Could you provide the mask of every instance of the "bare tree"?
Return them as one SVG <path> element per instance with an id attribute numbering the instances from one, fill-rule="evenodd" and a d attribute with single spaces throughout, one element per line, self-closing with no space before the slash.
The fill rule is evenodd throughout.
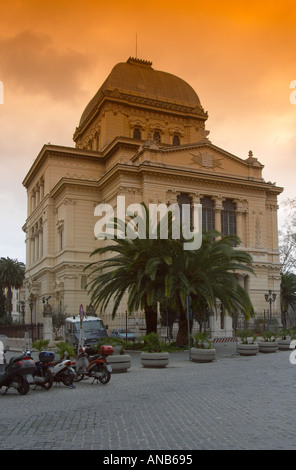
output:
<path id="1" fill-rule="evenodd" d="M 290 199 L 289 197 L 284 203 L 284 205 L 287 209 L 288 214 L 284 225 L 282 229 L 279 233 L 279 248 L 280 260 L 282 264 L 282 273 L 296 272 L 296 198 Z"/>

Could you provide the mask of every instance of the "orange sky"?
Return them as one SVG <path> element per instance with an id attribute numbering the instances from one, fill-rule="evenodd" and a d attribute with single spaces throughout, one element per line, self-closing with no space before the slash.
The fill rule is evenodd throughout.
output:
<path id="1" fill-rule="evenodd" d="M 218 1 L 198 2 L 194 0 L 173 1 L 161 0 L 148 2 L 111 0 L 107 2 L 99 0 L 70 1 L 66 0 L 0 0 L 0 80 L 4 86 L 4 104 L 0 104 L 0 198 L 2 227 L 7 227 L 0 235 L 0 255 L 25 260 L 24 235 L 21 228 L 26 218 L 26 193 L 22 185 L 22 180 L 44 143 L 73 145 L 72 136 L 85 106 L 95 93 L 115 64 L 136 55 L 136 35 L 138 57 L 152 61 L 154 68 L 180 76 L 196 90 L 203 106 L 209 113 L 207 125 L 212 143 L 242 158 L 247 158 L 250 149 L 264 166 L 263 177 L 285 188 L 280 204 L 285 198 L 296 196 L 294 180 L 296 172 L 296 104 L 290 103 L 290 82 L 296 79 L 296 2 Z"/>

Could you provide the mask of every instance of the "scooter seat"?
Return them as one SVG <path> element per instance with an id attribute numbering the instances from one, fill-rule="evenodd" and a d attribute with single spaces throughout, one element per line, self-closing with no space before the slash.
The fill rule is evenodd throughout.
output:
<path id="1" fill-rule="evenodd" d="M 96 359 L 101 355 L 99 354 L 95 354 L 97 355 L 89 356 L 89 362 L 90 362 Z"/>
<path id="2" fill-rule="evenodd" d="M 11 363 L 19 361 L 23 360 L 23 356 L 18 356 L 10 358 L 9 364 L 13 364 Z"/>

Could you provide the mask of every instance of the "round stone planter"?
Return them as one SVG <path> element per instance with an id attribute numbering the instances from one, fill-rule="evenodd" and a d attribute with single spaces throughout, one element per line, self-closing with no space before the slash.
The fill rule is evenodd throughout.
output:
<path id="1" fill-rule="evenodd" d="M 216 349 L 204 349 L 194 348 L 194 347 L 190 349 L 190 356 L 192 361 L 201 363 L 210 362 L 214 361 L 216 358 Z"/>
<path id="2" fill-rule="evenodd" d="M 278 343 L 276 342 L 259 342 L 259 352 L 266 353 L 273 353 L 277 351 L 278 349 Z"/>
<path id="3" fill-rule="evenodd" d="M 286 351 L 291 349 L 290 347 L 291 339 L 278 339 L 277 341 L 278 345 L 278 349 L 282 351 Z"/>
<path id="4" fill-rule="evenodd" d="M 169 353 L 167 352 L 154 353 L 142 352 L 141 355 L 141 363 L 144 368 L 163 368 L 167 366 L 169 362 Z"/>
<path id="5" fill-rule="evenodd" d="M 259 347 L 257 343 L 250 344 L 246 344 L 240 343 L 238 344 L 237 345 L 237 353 L 243 356 L 249 356 L 256 355 L 259 351 Z"/>
<path id="6" fill-rule="evenodd" d="M 108 356 L 108 361 L 112 368 L 112 373 L 121 372 L 126 372 L 131 366 L 131 356 L 127 354 L 122 354 L 124 355 L 116 355 Z"/>

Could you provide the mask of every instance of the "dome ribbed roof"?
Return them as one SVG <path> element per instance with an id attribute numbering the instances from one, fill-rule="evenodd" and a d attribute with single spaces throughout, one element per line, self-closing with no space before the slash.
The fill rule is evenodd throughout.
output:
<path id="1" fill-rule="evenodd" d="M 151 62 L 131 58 L 125 63 L 119 63 L 115 65 L 108 77 L 85 109 L 81 117 L 79 125 L 82 125 L 92 113 L 104 96 L 116 91 L 128 95 L 135 95 L 139 97 L 151 99 L 161 102 L 173 103 L 193 109 L 197 107 L 201 109 L 201 104 L 197 94 L 189 84 L 177 76 L 165 72 L 154 70 Z"/>

